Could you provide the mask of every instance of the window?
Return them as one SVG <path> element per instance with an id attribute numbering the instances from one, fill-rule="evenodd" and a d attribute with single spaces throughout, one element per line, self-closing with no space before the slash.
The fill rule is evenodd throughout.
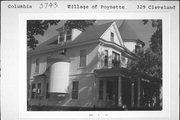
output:
<path id="1" fill-rule="evenodd" d="M 66 33 L 66 41 L 71 40 L 71 35 L 72 37 L 71 33 L 71 30 L 68 30 Z"/>
<path id="2" fill-rule="evenodd" d="M 108 66 L 108 50 L 105 50 L 104 62 L 104 66 Z"/>
<path id="3" fill-rule="evenodd" d="M 60 34 L 59 43 L 64 41 L 64 31 L 61 31 Z"/>
<path id="4" fill-rule="evenodd" d="M 111 32 L 111 41 L 114 42 L 114 34 L 115 33 Z"/>
<path id="5" fill-rule="evenodd" d="M 37 58 L 36 61 L 36 65 L 35 72 L 38 73 L 39 73 L 39 58 Z"/>
<path id="6" fill-rule="evenodd" d="M 46 60 L 48 64 L 50 57 L 51 59 L 51 56 L 47 56 L 47 59 Z"/>
<path id="7" fill-rule="evenodd" d="M 112 54 L 112 67 L 120 67 L 120 55 L 118 53 L 114 52 Z"/>
<path id="8" fill-rule="evenodd" d="M 73 81 L 72 92 L 72 99 L 78 99 L 78 94 L 79 86 L 79 82 L 77 81 Z"/>
<path id="9" fill-rule="evenodd" d="M 99 99 L 103 99 L 103 80 L 100 80 L 99 83 Z"/>
<path id="10" fill-rule="evenodd" d="M 139 53 L 140 51 L 140 46 L 139 45 L 135 45 L 135 53 Z"/>
<path id="11" fill-rule="evenodd" d="M 49 91 L 48 93 L 49 88 L 49 84 L 47 82 L 46 87 L 46 98 L 49 98 Z"/>
<path id="12" fill-rule="evenodd" d="M 121 61 L 122 63 L 126 63 L 126 58 L 123 54 L 121 57 Z"/>
<path id="13" fill-rule="evenodd" d="M 71 40 L 72 34 L 72 30 L 64 30 L 64 28 L 62 28 L 59 33 L 58 43 L 63 43 L 61 42 Z"/>
<path id="14" fill-rule="evenodd" d="M 41 83 L 38 83 L 38 84 L 37 88 L 38 86 L 37 90 L 37 94 L 40 95 L 41 93 Z"/>
<path id="15" fill-rule="evenodd" d="M 80 67 L 85 67 L 86 65 L 86 50 L 80 50 Z"/>
<path id="16" fill-rule="evenodd" d="M 35 97 L 36 89 L 36 85 L 34 84 L 32 84 L 31 91 L 31 99 L 34 99 Z"/>
<path id="17" fill-rule="evenodd" d="M 116 64 L 118 68 L 120 64 L 120 55 L 118 54 L 116 54 L 116 61 L 117 63 Z"/>

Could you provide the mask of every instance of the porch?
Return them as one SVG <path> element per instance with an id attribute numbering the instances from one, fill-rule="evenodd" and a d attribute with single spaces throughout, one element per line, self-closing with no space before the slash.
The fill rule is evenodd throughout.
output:
<path id="1" fill-rule="evenodd" d="M 96 79 L 96 84 L 97 89 L 95 94 L 97 94 L 95 106 L 98 107 L 102 107 L 112 109 L 121 108 L 131 110 L 136 110 L 134 109 L 140 110 L 151 109 L 158 110 L 162 109 L 162 105 L 159 99 L 162 91 L 160 91 L 162 84 L 162 83 L 161 79 L 154 78 L 146 75 L 138 73 L 134 76 L 131 72 L 124 68 L 114 68 L 110 69 L 105 69 L 95 70 L 94 72 Z M 154 94 L 155 89 L 156 91 L 156 97 Z M 155 99 L 152 102 L 151 99 Z"/>

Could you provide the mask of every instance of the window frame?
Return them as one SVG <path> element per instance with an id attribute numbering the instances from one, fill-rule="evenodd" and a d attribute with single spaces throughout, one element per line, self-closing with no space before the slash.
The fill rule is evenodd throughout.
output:
<path id="1" fill-rule="evenodd" d="M 63 42 L 65 39 L 65 35 L 63 34 L 65 34 L 64 30 L 63 30 L 59 32 L 59 43 Z"/>
<path id="2" fill-rule="evenodd" d="M 68 41 L 72 40 L 72 30 L 68 30 L 64 33 L 67 33 L 65 34 L 66 38 L 66 41 Z M 67 38 L 70 37 L 70 39 Z M 71 33 L 68 33 L 69 32 Z"/>
<path id="3" fill-rule="evenodd" d="M 72 84 L 72 98 L 73 100 L 77 100 L 79 97 L 79 81 L 73 81 Z M 74 85 L 77 84 L 77 87 Z"/>
<path id="4" fill-rule="evenodd" d="M 138 46 L 136 43 L 135 48 L 135 53 L 139 53 L 141 48 L 139 44 Z"/>
<path id="5" fill-rule="evenodd" d="M 104 66 L 107 67 L 108 67 L 108 50 L 105 50 L 104 61 Z"/>
<path id="6" fill-rule="evenodd" d="M 120 60 L 121 58 L 119 53 L 112 51 L 112 67 L 120 67 L 121 61 Z"/>
<path id="7" fill-rule="evenodd" d="M 82 67 L 86 67 L 87 65 L 87 50 L 86 49 L 82 49 L 81 51 L 80 49 L 80 61 L 79 66 Z M 82 52 L 85 52 L 85 56 L 84 57 Z M 84 62 L 85 62 L 85 63 L 84 64 Z"/>
<path id="8" fill-rule="evenodd" d="M 36 58 L 35 63 L 35 73 L 39 73 L 40 63 L 40 58 Z"/>
<path id="9" fill-rule="evenodd" d="M 114 33 L 112 32 L 111 31 L 110 36 L 111 42 L 114 42 Z"/>
<path id="10" fill-rule="evenodd" d="M 39 94 L 38 91 L 37 92 L 38 95 L 41 95 L 42 91 L 42 84 L 43 83 L 39 82 L 37 84 L 37 90 L 38 90 L 40 90 Z"/>
<path id="11" fill-rule="evenodd" d="M 72 39 L 72 29 L 69 29 L 65 30 L 64 28 L 60 31 L 59 32 L 59 38 L 58 43 L 66 42 L 67 41 L 71 41 Z"/>

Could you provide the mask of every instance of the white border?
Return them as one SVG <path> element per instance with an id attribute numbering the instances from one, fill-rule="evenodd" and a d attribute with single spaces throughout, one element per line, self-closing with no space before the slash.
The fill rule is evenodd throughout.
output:
<path id="1" fill-rule="evenodd" d="M 19 42 L 19 79 L 19 117 L 21 118 L 136 118 L 134 117 L 143 118 L 155 118 L 170 117 L 170 62 L 170 15 L 167 13 L 138 13 L 138 17 L 136 13 L 74 13 L 52 14 L 45 13 L 37 14 L 33 14 L 27 13 L 29 14 L 20 14 L 19 17 L 19 23 L 20 27 L 19 34 L 20 39 Z M 57 19 L 62 20 L 73 19 L 71 20 L 83 19 L 110 20 L 115 20 L 122 19 L 120 20 L 129 19 L 127 20 L 136 19 L 162 19 L 163 23 L 163 110 L 161 111 L 53 111 L 42 112 L 40 111 L 37 112 L 33 111 L 26 111 L 27 105 L 27 94 L 26 96 L 27 90 L 26 92 L 27 88 L 26 65 L 27 67 L 26 61 L 27 57 L 26 48 L 26 20 L 30 20 L 31 19 L 40 19 L 38 20 L 46 19 L 50 20 Z M 89 114 L 93 114 L 95 116 L 89 117 L 89 116 Z M 105 114 L 109 114 L 106 117 Z"/>

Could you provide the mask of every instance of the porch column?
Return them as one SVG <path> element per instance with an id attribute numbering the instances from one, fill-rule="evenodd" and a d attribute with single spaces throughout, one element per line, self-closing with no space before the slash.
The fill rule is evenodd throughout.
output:
<path id="1" fill-rule="evenodd" d="M 122 106 L 122 81 L 121 76 L 118 76 L 118 106 Z"/>
<path id="2" fill-rule="evenodd" d="M 138 78 L 137 83 L 137 107 L 140 107 L 141 103 L 141 78 Z"/>
<path id="3" fill-rule="evenodd" d="M 134 81 L 132 81 L 131 86 L 131 107 L 134 107 Z"/>

